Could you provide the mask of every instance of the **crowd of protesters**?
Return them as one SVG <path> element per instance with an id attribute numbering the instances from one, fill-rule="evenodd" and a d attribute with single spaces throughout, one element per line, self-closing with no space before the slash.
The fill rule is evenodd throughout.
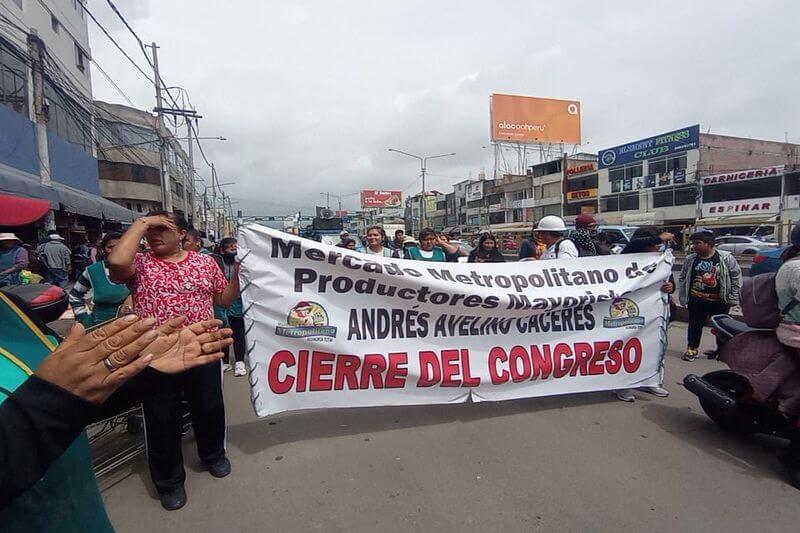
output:
<path id="1" fill-rule="evenodd" d="M 150 475 L 165 510 L 180 509 L 187 501 L 182 441 L 183 418 L 188 407 L 194 429 L 198 454 L 211 476 L 224 477 L 232 471 L 225 449 L 226 420 L 222 389 L 223 371 L 232 368 L 236 377 L 245 375 L 246 342 L 237 257 L 238 242 L 233 238 L 222 239 L 215 248 L 178 214 L 157 211 L 137 220 L 124 234 L 108 233 L 93 246 L 70 251 L 56 232 L 35 249 L 35 255 L 47 265 L 45 280 L 64 288 L 72 271 L 77 273 L 68 297 L 81 328 L 107 328 L 106 339 L 131 331 L 117 343 L 123 353 L 116 361 L 107 355 L 98 366 L 120 378 L 98 398 L 70 381 L 70 374 L 54 374 L 46 364 L 31 382 L 40 394 L 49 394 L 66 405 L 86 400 L 100 404 L 152 361 L 151 356 L 136 359 L 123 349 L 126 344 L 152 345 L 163 336 L 163 349 L 151 351 L 163 358 L 157 387 L 150 387 L 143 398 Z M 737 301 L 742 272 L 731 254 L 715 249 L 713 233 L 701 230 L 690 236 L 692 252 L 687 256 L 677 282 L 671 276 L 660 287 L 669 297 L 671 314 L 675 312 L 671 294 L 676 291 L 690 316 L 685 361 L 697 360 L 703 326 L 710 315 L 727 312 Z M 430 228 L 421 229 L 415 240 L 398 229 L 390 239 L 379 225 L 368 227 L 363 244 L 343 231 L 338 246 L 366 254 L 419 261 L 485 263 L 505 263 L 498 238 L 490 232 L 481 233 L 471 251 Z M 553 260 L 608 255 L 612 253 L 592 215 L 578 215 L 572 233 L 559 216 L 545 216 L 537 223 L 519 249 L 519 261 Z M 13 233 L 0 233 L 0 286 L 19 284 L 22 270 L 28 265 L 30 253 Z M 674 243 L 674 235 L 638 229 L 621 253 L 660 252 Z M 61 351 L 69 357 L 78 345 L 87 353 L 97 353 L 96 336 L 85 335 L 84 329 L 74 329 Z M 26 401 L 25 390 L 2 414 L 27 432 L 25 417 L 14 411 Z M 620 401 L 636 401 L 632 389 L 614 391 Z M 637 390 L 664 397 L 670 393 L 661 387 L 645 387 Z M 40 460 L 54 461 L 64 443 L 51 442 L 51 457 Z M 11 498 L 26 488 L 19 481 L 3 497 Z M 41 473 L 37 470 L 22 477 L 31 485 Z M 62 390 L 60 398 L 47 388 L 49 382 Z"/>

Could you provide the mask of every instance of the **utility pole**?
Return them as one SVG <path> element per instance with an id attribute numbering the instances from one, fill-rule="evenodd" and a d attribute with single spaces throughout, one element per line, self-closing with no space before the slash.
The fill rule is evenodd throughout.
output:
<path id="1" fill-rule="evenodd" d="M 51 181 L 51 175 L 47 131 L 47 124 L 49 116 L 44 94 L 43 60 L 45 45 L 38 36 L 36 30 L 31 28 L 27 40 L 29 56 L 32 62 L 33 94 L 33 105 L 40 165 L 40 184 L 50 187 Z"/>
<path id="2" fill-rule="evenodd" d="M 193 153 L 193 136 L 192 119 L 187 116 L 186 121 L 188 132 L 188 140 L 189 176 L 189 181 L 191 185 L 191 194 L 189 194 L 189 190 L 186 185 L 186 178 L 184 175 L 184 201 L 185 207 L 188 213 L 188 217 L 191 222 L 194 218 L 195 213 L 194 210 L 195 189 L 194 176 Z"/>
<path id="3" fill-rule="evenodd" d="M 217 207 L 216 186 L 217 178 L 214 164 L 212 162 L 212 182 L 211 186 L 212 190 L 212 213 L 214 220 L 213 224 L 214 232 L 214 239 L 218 239 L 219 232 L 218 231 L 219 224 L 218 223 Z"/>
<path id="4" fill-rule="evenodd" d="M 161 80 L 159 71 L 157 51 L 158 47 L 154 41 L 151 46 L 153 62 L 154 78 L 156 93 L 157 127 L 157 132 L 159 136 L 162 198 L 162 208 L 167 211 L 172 211 L 171 192 L 171 185 L 167 167 L 168 157 L 166 144 L 167 140 L 164 134 L 166 128 L 163 118 L 163 108 Z"/>

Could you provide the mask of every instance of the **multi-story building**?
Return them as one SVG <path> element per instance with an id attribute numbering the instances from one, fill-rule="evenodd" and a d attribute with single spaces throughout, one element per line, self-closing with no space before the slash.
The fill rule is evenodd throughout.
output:
<path id="1" fill-rule="evenodd" d="M 195 191 L 192 176 L 192 162 L 172 133 L 162 125 L 152 113 L 121 105 L 95 101 L 100 186 L 103 196 L 137 213 L 145 213 L 153 209 L 165 209 L 183 214 L 193 223 L 199 227 L 204 214 L 196 212 L 194 199 Z M 162 163 L 166 176 L 170 181 L 171 205 L 164 207 L 162 192 Z M 202 209 L 202 202 L 197 202 L 197 210 Z M 162 162 L 162 142 L 164 158 Z M 206 191 L 198 191 L 201 195 Z"/>
<path id="2" fill-rule="evenodd" d="M 69 241 L 73 238 L 94 238 L 110 225 L 131 220 L 133 213 L 101 197 L 95 148 L 96 135 L 92 122 L 90 54 L 86 16 L 81 2 L 4 0 L 0 4 L 0 67 L 3 71 L 0 80 L 0 150 L 0 191 L 15 197 L 38 199 L 49 203 L 51 210 L 28 228 L 17 230 L 28 238 L 57 228 Z"/>
<path id="3" fill-rule="evenodd" d="M 729 189 L 709 189 L 702 201 L 701 179 L 709 176 L 777 165 L 798 164 L 800 146 L 793 144 L 700 133 L 698 124 L 600 151 L 598 155 L 598 188 L 600 196 L 599 210 L 605 222 L 649 226 L 681 226 L 694 224 L 704 217 L 703 205 L 708 205 L 705 215 L 712 215 L 724 206 L 715 204 L 757 198 L 777 198 L 783 179 L 772 176 L 758 176 L 752 185 L 743 180 Z M 776 203 L 769 208 L 776 213 L 780 210 Z M 727 213 L 736 212 L 735 207 Z"/>
<path id="4" fill-rule="evenodd" d="M 569 158 L 565 171 L 564 193 L 564 205 L 563 210 L 564 218 L 567 223 L 573 223 L 576 216 L 585 213 L 593 214 L 598 212 L 598 188 L 597 157 L 593 154 L 577 154 L 576 156 Z"/>
<path id="5" fill-rule="evenodd" d="M 422 227 L 435 227 L 435 229 L 443 229 L 443 225 L 438 226 L 433 226 L 434 221 L 442 225 L 446 218 L 446 195 L 437 191 L 426 191 L 425 194 L 421 193 L 411 196 L 406 199 L 404 219 L 406 231 L 409 235 L 417 235 Z M 423 208 L 424 210 L 424 222 L 423 219 Z"/>

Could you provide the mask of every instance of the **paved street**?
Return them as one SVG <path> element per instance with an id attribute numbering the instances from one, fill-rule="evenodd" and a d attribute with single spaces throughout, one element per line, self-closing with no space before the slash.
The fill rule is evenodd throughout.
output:
<path id="1" fill-rule="evenodd" d="M 707 361 L 687 363 L 679 359 L 685 340 L 685 323 L 671 329 L 666 385 L 673 394 L 666 400 L 640 393 L 636 404 L 626 404 L 605 393 L 466 405 L 331 410 L 279 415 L 268 420 L 256 420 L 249 402 L 245 379 L 226 374 L 226 400 L 229 417 L 228 446 L 234 474 L 218 481 L 199 469 L 193 442 L 186 442 L 188 505 L 177 513 L 162 511 L 152 491 L 143 457 L 133 474 L 104 493 L 108 511 L 118 531 L 373 531 L 793 531 L 798 527 L 800 492 L 783 483 L 775 453 L 783 442 L 764 437 L 746 438 L 729 435 L 716 428 L 702 413 L 695 397 L 677 384 L 687 372 L 702 373 L 723 365 Z"/>

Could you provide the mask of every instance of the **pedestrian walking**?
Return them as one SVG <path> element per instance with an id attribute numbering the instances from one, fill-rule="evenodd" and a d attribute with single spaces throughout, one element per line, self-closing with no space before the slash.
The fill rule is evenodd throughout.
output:
<path id="1" fill-rule="evenodd" d="M 238 295 L 231 305 L 225 309 L 227 324 L 233 331 L 234 345 L 233 343 L 234 362 L 233 367 L 235 376 L 242 376 L 246 375 L 245 357 L 246 347 L 245 330 L 241 295 Z M 238 244 L 235 238 L 228 237 L 221 240 L 219 246 L 219 254 L 222 259 L 222 269 L 226 279 L 230 282 L 234 276 L 238 276 L 238 266 L 236 259 L 238 248 Z M 230 359 L 230 346 L 225 351 L 225 361 L 229 363 Z"/>
<path id="2" fill-rule="evenodd" d="M 45 281 L 54 285 L 64 288 L 67 284 L 71 267 L 71 253 L 68 247 L 63 243 L 64 238 L 55 232 L 48 235 L 47 241 L 37 247 L 37 253 L 42 259 L 46 268 L 45 277 Z"/>
<path id="3" fill-rule="evenodd" d="M 13 233 L 0 233 L 0 287 L 12 285 L 20 285 L 22 282 L 21 272 L 28 266 L 29 260 L 28 252 L 21 244 L 21 240 Z"/>
<path id="4" fill-rule="evenodd" d="M 698 351 L 704 326 L 710 316 L 728 313 L 731 306 L 738 302 L 741 283 L 741 270 L 736 260 L 730 252 L 716 249 L 714 234 L 708 231 L 702 231 L 691 234 L 690 240 L 692 251 L 686 258 L 679 277 L 679 299 L 681 304 L 688 307 L 689 314 L 687 348 L 683 356 L 685 361 L 693 361 L 699 358 Z"/>
<path id="5" fill-rule="evenodd" d="M 156 211 L 135 221 L 122 237 L 108 259 L 112 282 L 127 282 L 132 293 L 135 313 L 140 317 L 154 317 L 160 325 L 177 316 L 187 316 L 187 324 L 213 319 L 213 304 L 227 309 L 239 295 L 238 264 L 229 284 L 215 260 L 197 252 L 184 250 L 181 245 L 189 226 L 181 214 Z M 222 390 L 222 370 L 219 361 L 191 370 L 147 399 L 144 404 L 147 449 L 151 476 L 164 508 L 172 511 L 184 506 L 187 500 L 184 484 L 186 475 L 183 464 L 181 435 L 184 398 L 189 404 L 199 457 L 213 477 L 224 477 L 230 473 L 231 467 L 225 448 L 226 423 Z M 138 253 L 138 244 L 144 236 L 151 250 L 147 253 Z"/>
<path id="6" fill-rule="evenodd" d="M 575 258 L 579 257 L 579 251 L 573 242 L 566 238 L 567 229 L 564 222 L 559 216 L 549 215 L 541 219 L 534 231 L 535 238 L 547 247 L 541 255 L 540 259 L 544 260 L 568 258 Z"/>
<path id="7" fill-rule="evenodd" d="M 669 233 L 663 233 L 659 236 L 652 232 L 640 228 L 636 230 L 630 241 L 623 250 L 622 254 L 659 252 L 664 243 L 672 240 L 673 235 Z M 652 386 L 648 387 L 640 387 L 638 390 L 660 397 L 669 397 L 669 392 L 665 388 L 658 386 Z M 633 393 L 633 389 L 622 389 L 614 391 L 617 398 L 622 401 L 629 402 L 634 402 L 636 398 Z M 663 293 L 670 295 L 675 291 L 674 279 L 671 273 L 668 280 L 663 283 L 660 288 Z M 670 305 L 670 315 L 672 315 L 672 305 Z M 671 304 L 671 296 L 668 297 Z"/>
<path id="8" fill-rule="evenodd" d="M 112 282 L 110 278 L 107 264 L 105 260 L 111 253 L 121 238 L 121 233 L 114 232 L 106 234 L 101 243 L 102 253 L 98 256 L 99 260 L 88 267 L 80 274 L 69 293 L 69 302 L 76 319 L 88 328 L 116 318 L 120 308 L 131 293 L 126 285 Z M 92 290 L 92 308 L 90 313 L 87 303 L 88 292 Z"/>
<path id="9" fill-rule="evenodd" d="M 497 239 L 492 233 L 486 232 L 479 237 L 478 246 L 469 253 L 468 260 L 469 263 L 496 263 L 505 262 L 505 259 L 497 247 Z"/>

